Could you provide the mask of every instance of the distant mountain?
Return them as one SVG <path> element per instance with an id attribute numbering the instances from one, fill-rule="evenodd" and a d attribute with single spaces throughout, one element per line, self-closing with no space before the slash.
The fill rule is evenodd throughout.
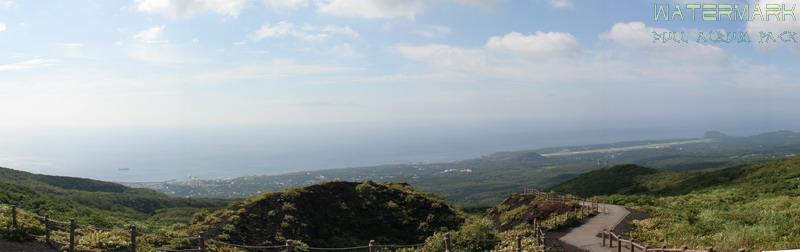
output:
<path id="1" fill-rule="evenodd" d="M 414 190 L 410 185 L 402 183 L 381 184 L 367 181 L 359 183 L 351 182 L 331 182 L 305 187 L 258 195 L 236 203 L 227 208 L 196 217 L 195 229 L 203 230 L 211 237 L 236 244 L 263 245 L 282 245 L 288 239 L 301 241 L 312 246 L 340 247 L 365 245 L 374 239 L 380 244 L 413 244 L 422 242 L 436 231 L 443 229 L 456 230 L 464 221 L 464 217 L 442 200 Z"/>
<path id="2" fill-rule="evenodd" d="M 705 138 L 712 139 L 719 139 L 725 138 L 729 137 L 725 134 L 721 132 L 717 131 L 709 131 L 705 133 L 703 137 Z"/>
<path id="3" fill-rule="evenodd" d="M 69 218 L 75 218 L 82 222 L 90 222 L 99 226 L 127 225 L 136 220 L 144 220 L 161 211 L 173 208 L 197 208 L 217 208 L 226 205 L 227 200 L 203 199 L 173 198 L 153 190 L 132 188 L 114 183 L 81 178 L 41 175 L 4 168 L 0 168 L 0 203 L 16 205 L 21 208 L 43 215 L 50 215 L 54 218 L 65 220 Z M 188 222 L 191 217 L 182 218 Z"/>
<path id="4" fill-rule="evenodd" d="M 781 158 L 800 153 L 800 132 L 780 131 L 744 137 L 725 136 L 721 133 L 707 133 L 704 138 L 684 139 L 648 140 L 581 146 L 572 146 L 520 151 L 500 152 L 473 159 L 452 162 L 423 164 L 398 164 L 290 173 L 281 175 L 253 176 L 215 180 L 200 180 L 162 183 L 132 184 L 127 185 L 152 188 L 170 195 L 184 197 L 208 197 L 241 198 L 260 193 L 313 184 L 326 181 L 361 181 L 368 180 L 390 182 L 407 182 L 422 190 L 436 193 L 461 206 L 493 206 L 512 193 L 518 192 L 524 187 L 550 188 L 585 172 L 621 164 L 630 164 L 670 171 L 685 171 L 724 168 L 748 163 Z"/>

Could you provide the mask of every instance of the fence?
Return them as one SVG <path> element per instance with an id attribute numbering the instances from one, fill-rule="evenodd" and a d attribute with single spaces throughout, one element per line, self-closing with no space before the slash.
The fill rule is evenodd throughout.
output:
<path id="1" fill-rule="evenodd" d="M 593 214 L 601 213 L 601 204 L 597 201 L 569 195 L 561 195 L 553 193 L 540 191 L 536 189 L 525 188 L 523 194 L 533 195 L 537 198 L 545 201 L 566 202 L 578 202 L 580 207 L 564 214 L 553 216 L 544 221 L 540 221 L 534 218 L 532 225 L 534 229 L 534 236 L 537 240 L 540 251 L 554 250 L 557 251 L 563 251 L 563 248 L 557 247 L 548 247 L 546 234 L 553 229 L 558 229 L 559 227 L 558 223 L 565 224 L 567 220 L 571 218 L 580 219 L 584 217 L 589 217 Z M 560 242 L 552 242 L 550 246 L 560 246 Z"/>
<path id="2" fill-rule="evenodd" d="M 136 225 L 131 225 L 124 230 L 118 230 L 104 229 L 86 225 L 79 225 L 74 218 L 67 221 L 60 221 L 51 218 L 47 215 L 43 216 L 21 210 L 12 205 L 10 209 L 10 222 L 7 228 L 8 233 L 21 230 L 18 222 L 19 216 L 26 216 L 36 220 L 44 226 L 43 235 L 36 237 L 52 248 L 62 248 L 69 252 L 76 252 L 78 237 L 85 235 L 78 228 L 83 227 L 93 230 L 111 232 L 128 232 L 128 245 L 126 250 L 133 252 L 137 251 L 139 238 L 143 235 L 138 229 Z M 373 252 L 394 251 L 408 249 L 418 249 L 423 247 L 425 243 L 405 245 L 390 245 L 378 244 L 373 240 L 363 246 L 340 248 L 297 247 L 293 241 L 289 240 L 283 245 L 269 246 L 260 246 L 233 244 L 213 239 L 209 239 L 203 234 L 193 237 L 159 237 L 168 240 L 187 240 L 193 248 L 176 250 L 161 248 L 155 250 L 166 252 L 204 252 L 209 251 L 209 245 L 240 249 L 248 251 L 283 252 L 291 252 L 301 249 L 305 251 L 356 251 Z M 582 206 L 573 213 L 568 212 L 562 217 L 557 215 L 543 222 L 535 220 L 532 225 L 534 230 L 533 237 L 536 242 L 536 247 L 541 251 L 546 251 L 545 241 L 548 228 L 542 225 L 554 226 L 561 221 L 566 220 L 572 213 L 576 218 L 580 212 L 584 217 L 599 210 L 599 204 L 595 201 L 590 201 L 580 198 L 536 191 L 530 191 L 526 188 L 525 194 L 533 193 L 545 200 L 566 202 L 571 201 L 577 201 Z M 527 251 L 522 242 L 523 237 L 517 234 L 513 242 L 513 251 L 518 252 Z M 446 252 L 455 251 L 449 234 L 445 234 L 442 244 Z M 66 237 L 67 242 L 62 244 L 53 240 L 51 236 L 57 232 Z M 496 243 L 501 240 L 491 240 Z M 0 207 L 6 206 L 0 203 Z"/>
<path id="3" fill-rule="evenodd" d="M 620 236 L 608 230 L 604 230 L 601 234 L 602 238 L 602 244 L 604 247 L 607 245 L 612 248 L 616 247 L 618 252 L 623 252 L 623 248 L 626 247 L 625 251 L 636 252 L 637 250 L 641 252 L 714 252 L 713 248 L 703 249 L 688 249 L 687 245 L 678 249 L 662 247 L 660 248 L 652 248 L 648 246 L 637 243 L 632 239 L 624 239 Z M 616 240 L 616 246 L 614 245 Z M 605 241 L 608 240 L 608 243 Z"/>
<path id="4" fill-rule="evenodd" d="M 207 238 L 202 234 L 195 237 L 172 237 L 167 239 L 185 239 L 194 244 L 193 248 L 176 250 L 161 248 L 155 250 L 165 252 L 201 252 L 212 251 L 208 245 L 212 244 L 217 247 L 224 247 L 240 249 L 248 251 L 260 251 L 291 252 L 299 250 L 306 251 L 355 251 L 374 252 L 395 251 L 409 249 L 418 249 L 423 247 L 425 243 L 405 245 L 392 245 L 378 244 L 373 240 L 365 246 L 333 248 L 309 247 L 300 247 L 290 240 L 283 245 L 273 246 L 258 246 L 234 244 Z M 95 230 L 111 232 L 115 230 L 104 229 L 88 226 L 80 226 L 75 219 L 64 222 L 52 219 L 48 216 L 42 216 L 18 209 L 16 206 L 10 206 L 10 222 L 7 228 L 7 233 L 20 230 L 19 218 L 25 216 L 29 217 L 38 221 L 44 226 L 44 236 L 36 236 L 53 249 L 63 249 L 69 252 L 76 252 L 78 237 L 84 235 L 78 228 L 85 227 Z M 138 239 L 142 235 L 135 225 L 130 225 L 128 229 L 129 235 L 129 246 L 125 250 L 133 252 L 137 251 Z M 53 232 L 63 232 L 68 238 L 68 242 L 64 244 L 57 243 L 50 238 Z M 513 251 L 518 252 L 527 251 L 522 244 L 523 236 L 515 236 Z M 449 234 L 445 234 L 442 245 L 446 252 L 455 251 Z M 502 240 L 494 239 L 480 242 L 499 242 Z M 544 234 L 540 235 L 543 241 Z"/>

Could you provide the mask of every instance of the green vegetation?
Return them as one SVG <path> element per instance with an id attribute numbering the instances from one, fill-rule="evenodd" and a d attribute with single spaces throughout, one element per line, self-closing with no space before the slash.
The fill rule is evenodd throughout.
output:
<path id="1" fill-rule="evenodd" d="M 185 213 L 197 210 L 201 208 L 217 208 L 225 206 L 229 200 L 205 199 L 173 198 L 152 190 L 130 188 L 114 183 L 78 178 L 41 175 L 18 171 L 0 167 L 0 200 L 0 204 L 16 205 L 22 209 L 26 209 L 41 216 L 50 214 L 51 218 L 64 220 L 74 218 L 81 223 L 92 223 L 97 226 L 106 228 L 131 225 L 133 222 L 145 227 L 149 223 L 156 223 L 160 226 L 185 222 L 186 218 L 179 219 L 173 218 L 163 218 L 171 208 L 178 208 Z M 157 222 L 148 222 L 149 217 L 160 216 Z"/>
<path id="2" fill-rule="evenodd" d="M 641 179 L 644 175 L 652 175 L 660 171 L 635 165 L 621 165 L 614 167 L 591 171 L 569 180 L 550 189 L 560 193 L 567 193 L 582 196 L 589 196 L 611 194 L 615 193 L 620 194 L 627 194 L 643 191 L 643 186 L 638 183 L 637 179 Z"/>
<path id="3" fill-rule="evenodd" d="M 464 221 L 464 216 L 442 200 L 414 190 L 408 184 L 400 183 L 381 184 L 367 181 L 359 183 L 353 182 L 331 182 L 300 188 L 258 195 L 233 204 L 228 208 L 197 216 L 194 229 L 216 239 L 235 244 L 260 245 L 282 245 L 287 240 L 300 240 L 312 246 L 337 247 L 360 246 L 374 240 L 381 244 L 412 244 L 421 242 L 438 230 L 444 228 L 455 231 Z"/>
<path id="4" fill-rule="evenodd" d="M 82 234 L 79 238 L 77 248 L 83 250 L 97 249 L 114 250 L 129 247 L 129 225 L 136 224 L 143 235 L 140 239 L 142 251 L 154 251 L 157 246 L 189 242 L 169 239 L 169 237 L 186 237 L 192 215 L 203 209 L 225 207 L 229 200 L 205 199 L 173 198 L 152 190 L 130 188 L 114 183 L 78 178 L 41 175 L 18 171 L 0 167 L 0 224 L 4 230 L 11 225 L 11 210 L 8 205 L 18 206 L 18 227 L 7 232 L 0 232 L 0 239 L 16 241 L 31 241 L 44 235 L 44 222 L 33 217 L 49 215 L 51 220 L 64 222 L 71 218 L 75 218 L 79 226 L 78 231 Z M 53 227 L 62 230 L 51 233 L 52 240 L 59 244 L 66 244 L 68 240 L 67 225 L 54 223 Z"/>
<path id="5" fill-rule="evenodd" d="M 599 196 L 603 200 L 623 205 L 650 213 L 650 218 L 634 222 L 636 229 L 630 234 L 634 239 L 643 241 L 653 246 L 679 247 L 685 244 L 691 247 L 713 247 L 719 250 L 733 250 L 744 249 L 757 250 L 790 249 L 800 247 L 800 196 L 800 158 L 788 159 L 743 165 L 724 169 L 715 169 L 696 172 L 661 172 L 636 176 L 632 185 L 620 188 L 611 195 Z M 566 191 L 587 191 L 574 183 L 569 186 L 557 186 Z M 592 174 L 588 174 L 580 179 L 586 181 L 591 180 Z M 598 184 L 588 183 L 586 187 L 593 187 Z M 598 176 L 597 179 L 609 179 L 604 176 Z M 635 192 L 630 188 L 641 189 Z"/>

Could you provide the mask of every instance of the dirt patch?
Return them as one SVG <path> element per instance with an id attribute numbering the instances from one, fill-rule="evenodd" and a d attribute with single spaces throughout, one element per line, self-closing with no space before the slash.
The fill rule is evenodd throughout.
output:
<path id="1" fill-rule="evenodd" d="M 637 220 L 641 220 L 649 218 L 649 214 L 639 211 L 631 209 L 625 208 L 631 213 L 625 217 L 613 230 L 614 234 L 619 234 L 627 236 L 627 234 L 634 230 L 635 228 L 631 221 Z"/>
<path id="2" fill-rule="evenodd" d="M 4 241 L 0 240 L 0 251 L 4 251 L 27 252 L 56 252 L 57 250 L 50 248 L 44 244 L 36 242 L 14 242 Z"/>

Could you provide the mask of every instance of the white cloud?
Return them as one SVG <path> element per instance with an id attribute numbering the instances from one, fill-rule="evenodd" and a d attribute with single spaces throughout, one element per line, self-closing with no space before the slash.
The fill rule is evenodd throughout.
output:
<path id="1" fill-rule="evenodd" d="M 415 30 L 414 31 L 415 34 L 428 38 L 434 38 L 449 35 L 452 31 L 450 27 L 441 25 L 424 25 L 419 28 Z"/>
<path id="2" fill-rule="evenodd" d="M 456 3 L 473 6 L 478 7 L 485 10 L 491 10 L 496 8 L 499 3 L 500 0 L 454 0 Z"/>
<path id="3" fill-rule="evenodd" d="M 330 34 L 346 36 L 351 37 L 358 37 L 360 34 L 351 29 L 349 26 L 338 26 L 328 25 L 319 29 L 321 32 Z"/>
<path id="4" fill-rule="evenodd" d="M 746 29 L 753 39 L 753 45 L 763 49 L 768 49 L 782 47 L 790 45 L 791 47 L 796 49 L 798 48 L 796 43 L 782 43 L 778 36 L 785 32 L 795 32 L 800 33 L 800 23 L 789 18 L 785 21 L 778 21 L 775 17 L 768 21 L 754 20 L 747 22 Z M 762 9 L 766 9 L 766 4 L 785 4 L 787 8 L 796 5 L 796 1 L 792 0 L 780 0 L 760 1 L 751 0 L 750 4 L 754 5 L 758 4 Z M 771 32 L 776 38 L 776 43 L 758 43 L 761 32 L 767 33 Z"/>
<path id="5" fill-rule="evenodd" d="M 84 44 L 80 43 L 62 43 L 58 45 L 61 47 L 61 48 L 63 52 L 66 57 L 75 58 L 79 58 L 88 59 L 91 57 L 87 57 L 83 52 L 84 46 L 85 48 Z"/>
<path id="6" fill-rule="evenodd" d="M 703 62 L 709 64 L 725 64 L 729 58 L 723 49 L 715 46 L 696 43 L 692 41 L 688 41 L 688 43 L 653 43 L 653 32 L 671 32 L 670 30 L 656 27 L 650 27 L 641 22 L 631 22 L 627 23 L 615 23 L 610 30 L 600 35 L 601 39 L 610 41 L 617 45 L 627 48 L 624 52 L 646 55 L 648 59 L 654 60 L 685 61 L 690 63 L 699 62 Z M 690 31 L 683 31 L 688 34 Z"/>
<path id="7" fill-rule="evenodd" d="M 551 6 L 555 8 L 563 8 L 572 7 L 573 5 L 573 4 L 572 0 L 548 0 Z"/>
<path id="8" fill-rule="evenodd" d="M 290 37 L 308 41 L 323 40 L 333 35 L 352 37 L 357 37 L 360 35 L 348 26 L 336 26 L 330 25 L 319 27 L 307 24 L 299 27 L 287 21 L 282 21 L 274 25 L 266 24 L 262 25 L 253 35 L 254 40 L 262 40 L 268 38 L 283 38 Z"/>
<path id="9" fill-rule="evenodd" d="M 153 44 L 154 43 L 166 43 L 169 41 L 162 39 L 162 34 L 166 27 L 163 25 L 159 26 L 155 26 L 141 31 L 134 35 L 133 39 L 141 43 Z"/>
<path id="10" fill-rule="evenodd" d="M 1 22 L 0 23 L 0 32 L 3 32 L 7 30 L 7 28 L 6 24 L 5 24 Z"/>
<path id="11" fill-rule="evenodd" d="M 484 45 L 479 47 L 462 47 L 442 44 L 412 45 L 394 46 L 395 51 L 412 62 L 411 67 L 426 66 L 430 71 L 417 74 L 423 78 L 430 78 L 454 80 L 501 80 L 543 84 L 564 83 L 597 83 L 610 82 L 618 84 L 645 85 L 657 83 L 675 85 L 733 85 L 744 86 L 758 84 L 757 76 L 769 76 L 773 80 L 788 80 L 771 67 L 762 67 L 730 55 L 722 48 L 697 43 L 675 44 L 652 43 L 651 31 L 667 31 L 663 28 L 649 27 L 639 22 L 617 23 L 607 31 L 599 36 L 601 40 L 612 42 L 603 47 L 585 50 L 571 34 L 556 32 L 537 32 L 528 36 L 514 32 L 500 36 L 490 37 Z M 708 76 L 718 76 L 713 82 L 709 82 Z"/>
<path id="12" fill-rule="evenodd" d="M 273 10 L 278 11 L 289 11 L 307 8 L 310 6 L 311 0 L 263 0 L 264 5 Z"/>
<path id="13" fill-rule="evenodd" d="M 272 80 L 283 79 L 296 76 L 304 76 L 339 73 L 349 71 L 352 69 L 339 66 L 332 66 L 302 63 L 299 63 L 292 60 L 279 59 L 264 63 L 250 64 L 239 66 L 224 68 L 198 75 L 194 77 L 193 83 L 228 83 L 234 81 L 261 80 Z"/>
<path id="14" fill-rule="evenodd" d="M 157 14 L 172 18 L 189 18 L 199 14 L 207 12 L 232 17 L 238 17 L 247 5 L 249 0 L 135 0 L 135 6 L 136 10 L 145 13 Z"/>
<path id="15" fill-rule="evenodd" d="M 0 72 L 7 71 L 12 71 L 30 69 L 44 67 L 51 66 L 55 65 L 57 61 L 52 59 L 48 59 L 36 58 L 38 59 L 33 59 L 16 62 L 12 63 L 4 64 L 0 64 Z"/>
<path id="16" fill-rule="evenodd" d="M 118 46 L 124 46 L 130 57 L 136 60 L 142 61 L 157 65 L 171 65 L 204 62 L 208 60 L 186 54 L 182 49 L 180 45 L 175 45 L 165 38 L 164 33 L 166 26 L 161 25 L 151 27 L 134 34 L 131 38 L 132 43 L 128 43 L 118 42 Z"/>
<path id="17" fill-rule="evenodd" d="M 304 40 L 319 40 L 323 39 L 329 35 L 321 33 L 312 33 L 306 32 L 296 27 L 292 24 L 286 21 L 282 21 L 274 25 L 264 24 L 254 33 L 254 37 L 256 40 L 260 40 L 268 38 L 273 38 L 292 37 Z"/>
<path id="18" fill-rule="evenodd" d="M 317 3 L 317 11 L 328 14 L 339 16 L 369 18 L 400 18 L 415 19 L 415 17 L 424 11 L 426 4 L 426 0 L 323 0 Z"/>
<path id="19" fill-rule="evenodd" d="M 571 34 L 558 32 L 541 32 L 541 31 L 527 36 L 520 33 L 514 32 L 509 33 L 503 36 L 496 36 L 489 39 L 486 45 L 488 49 L 499 50 L 514 53 L 537 55 L 544 56 L 573 54 L 579 50 L 580 45 L 576 38 Z"/>
<path id="20" fill-rule="evenodd" d="M 0 0 L 0 8 L 10 8 L 15 6 L 17 4 L 13 1 L 9 0 Z"/>
<path id="21" fill-rule="evenodd" d="M 485 52 L 480 49 L 463 48 L 440 44 L 429 44 L 420 46 L 398 46 L 394 48 L 403 56 L 413 61 L 424 62 L 439 70 L 454 71 L 468 71 L 484 65 L 485 56 Z"/>

